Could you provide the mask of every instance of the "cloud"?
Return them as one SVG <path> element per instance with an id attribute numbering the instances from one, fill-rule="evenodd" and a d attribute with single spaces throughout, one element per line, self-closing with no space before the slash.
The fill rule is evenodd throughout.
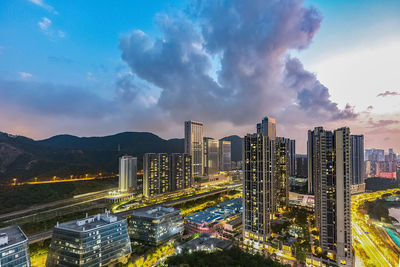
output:
<path id="1" fill-rule="evenodd" d="M 385 91 L 384 93 L 380 93 L 376 96 L 379 97 L 383 97 L 392 96 L 396 96 L 400 95 L 400 92 L 390 91 Z"/>
<path id="2" fill-rule="evenodd" d="M 43 17 L 41 21 L 38 22 L 38 26 L 39 26 L 41 30 L 46 31 L 48 31 L 49 27 L 51 26 L 52 22 L 49 18 Z"/>
<path id="3" fill-rule="evenodd" d="M 66 33 L 65 32 L 61 30 L 57 30 L 53 29 L 52 24 L 53 24 L 51 20 L 49 18 L 45 17 L 43 17 L 38 23 L 39 28 L 41 29 L 43 33 L 44 33 L 53 39 L 60 38 L 58 39 L 62 39 L 66 37 Z"/>
<path id="4" fill-rule="evenodd" d="M 23 72 L 19 72 L 20 77 L 23 79 L 28 79 L 32 77 L 33 75 L 31 73 Z"/>
<path id="5" fill-rule="evenodd" d="M 58 13 L 53 7 L 47 4 L 42 0 L 27 0 L 30 2 L 40 7 L 45 9 L 50 12 L 57 15 Z"/>
<path id="6" fill-rule="evenodd" d="M 323 122 L 357 118 L 353 107 L 348 105 L 342 110 L 330 97 L 329 90 L 319 82 L 314 74 L 304 69 L 300 61 L 289 56 L 291 50 L 302 50 L 308 47 L 321 24 L 321 14 L 312 7 L 304 7 L 304 2 L 300 0 L 286 0 L 284 4 L 278 1 L 266 1 L 262 0 L 246 1 L 234 0 L 230 1 L 203 1 L 195 2 L 188 12 L 169 15 L 163 14 L 157 16 L 156 21 L 163 35 L 155 38 L 138 29 L 120 39 L 120 48 L 122 52 L 122 59 L 126 62 L 137 77 L 160 90 L 160 94 L 156 106 L 177 123 L 189 119 L 201 120 L 210 123 L 228 122 L 236 126 L 251 125 L 266 115 L 276 116 L 279 122 L 288 123 L 288 117 L 310 117 L 316 122 Z M 215 58 L 219 69 L 212 75 L 215 70 Z"/>
<path id="7" fill-rule="evenodd" d="M 374 121 L 371 117 L 369 120 L 370 127 L 373 128 L 379 128 L 381 130 L 386 127 L 388 126 L 395 125 L 399 124 L 400 122 L 399 120 L 386 119 L 382 119 L 377 121 Z"/>

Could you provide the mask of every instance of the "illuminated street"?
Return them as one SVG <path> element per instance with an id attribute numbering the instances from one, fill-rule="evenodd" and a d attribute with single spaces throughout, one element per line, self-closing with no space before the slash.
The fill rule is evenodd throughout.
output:
<path id="1" fill-rule="evenodd" d="M 353 242 L 353 246 L 355 250 L 356 262 L 361 262 L 366 266 L 398 266 L 399 261 L 399 257 L 397 253 L 389 244 L 388 240 L 381 239 L 385 237 L 376 234 L 376 225 L 372 226 L 368 224 L 365 215 L 359 207 L 363 202 L 375 200 L 385 194 L 389 193 L 392 194 L 399 189 L 391 189 L 389 190 L 352 196 L 352 222 Z"/>

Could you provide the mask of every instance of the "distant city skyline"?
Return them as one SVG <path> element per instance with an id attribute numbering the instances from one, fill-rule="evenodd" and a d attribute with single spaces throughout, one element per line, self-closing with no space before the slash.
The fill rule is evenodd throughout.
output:
<path id="1" fill-rule="evenodd" d="M 188 0 L 156 0 L 151 3 L 124 1 L 111 4 L 107 1 L 85 1 L 71 6 L 67 1 L 6 0 L 0 2 L 0 73 L 0 131 L 40 139 L 59 134 L 69 134 L 81 136 L 102 136 L 127 131 L 151 131 L 163 138 L 182 138 L 181 122 L 192 119 L 207 124 L 204 135 L 218 139 L 225 136 L 252 133 L 255 124 L 267 115 L 277 119 L 277 135 L 295 139 L 298 153 L 306 153 L 307 130 L 319 126 L 329 129 L 345 126 L 351 127 L 353 134 L 364 134 L 365 148 L 393 148 L 395 152 L 400 152 L 400 139 L 396 138 L 400 133 L 400 85 L 396 68 L 400 61 L 400 16 L 400 3 L 396 1 L 338 1 L 290 0 L 286 11 L 267 1 L 253 1 L 243 9 L 241 1 L 227 1 L 218 6 L 212 1 L 205 1 L 201 7 Z M 229 9 L 238 11 L 238 16 L 214 16 Z M 230 32 L 232 21 L 243 27 Z M 260 21 L 254 20 L 259 14 L 265 14 Z M 266 30 L 262 25 L 276 25 Z M 252 14 L 246 18 L 243 10 Z"/>

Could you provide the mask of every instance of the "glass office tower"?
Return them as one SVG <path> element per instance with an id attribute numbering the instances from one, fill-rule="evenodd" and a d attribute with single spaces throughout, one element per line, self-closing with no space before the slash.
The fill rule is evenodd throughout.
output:
<path id="1" fill-rule="evenodd" d="M 154 208 L 141 208 L 133 211 L 129 225 L 129 232 L 133 241 L 134 240 L 149 245 L 157 245 L 166 241 L 175 236 L 181 234 L 184 230 L 184 224 L 182 215 L 180 210 L 163 206 L 159 206 Z"/>
<path id="2" fill-rule="evenodd" d="M 29 252 L 28 239 L 19 226 L 8 226 L 10 227 L 0 228 L 0 267 L 27 267 L 31 266 L 30 261 Z"/>
<path id="3" fill-rule="evenodd" d="M 54 229 L 47 259 L 46 266 L 80 266 L 84 267 L 109 265 L 127 261 L 131 253 L 131 249 L 130 240 L 127 229 L 127 224 L 126 219 L 108 213 L 103 214 L 99 214 L 93 217 L 87 217 L 83 219 L 57 224 Z"/>

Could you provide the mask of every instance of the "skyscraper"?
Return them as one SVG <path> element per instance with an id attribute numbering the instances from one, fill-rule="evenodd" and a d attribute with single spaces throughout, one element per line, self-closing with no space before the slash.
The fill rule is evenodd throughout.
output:
<path id="1" fill-rule="evenodd" d="M 349 128 L 342 128 L 338 129 L 333 132 L 324 130 L 322 127 L 316 127 L 313 131 L 309 131 L 308 150 L 309 167 L 309 172 L 312 178 L 313 191 L 315 195 L 315 214 L 316 222 L 319 233 L 320 246 L 323 252 L 340 266 L 352 266 L 352 259 L 351 214 L 351 202 L 350 198 L 351 192 L 351 155 L 350 132 Z"/>
<path id="2" fill-rule="evenodd" d="M 231 142 L 229 141 L 220 140 L 219 143 L 219 167 L 221 171 L 230 171 L 231 169 Z"/>
<path id="3" fill-rule="evenodd" d="M 136 157 L 128 156 L 122 156 L 119 160 L 119 190 L 123 192 L 124 192 L 134 189 L 132 188 L 137 188 L 138 185 L 137 180 L 137 159 Z"/>
<path id="4" fill-rule="evenodd" d="M 296 154 L 296 177 L 307 177 L 308 173 L 308 162 L 307 155 Z"/>
<path id="5" fill-rule="evenodd" d="M 209 175 L 213 175 L 218 173 L 220 169 L 220 161 L 219 157 L 220 149 L 220 142 L 217 140 L 211 139 L 209 138 L 204 140 L 204 158 L 205 174 Z"/>
<path id="6" fill-rule="evenodd" d="M 271 221 L 275 211 L 274 194 L 275 158 L 275 146 L 274 141 L 271 141 L 269 137 L 261 134 L 249 134 L 244 137 L 243 144 L 243 169 L 244 173 L 243 188 L 243 224 L 244 242 L 247 244 L 253 244 L 256 249 L 265 248 L 266 242 L 271 232 Z"/>
<path id="7" fill-rule="evenodd" d="M 293 177 L 296 176 L 296 144 L 295 140 L 291 139 L 289 139 L 289 175 Z"/>
<path id="8" fill-rule="evenodd" d="M 191 187 L 192 182 L 191 181 L 192 176 L 191 171 L 192 164 L 191 163 L 191 156 L 187 154 L 175 153 L 170 155 L 169 163 L 170 162 L 170 186 L 171 191 L 181 190 L 187 188 Z"/>
<path id="9" fill-rule="evenodd" d="M 159 162 L 158 155 L 154 153 L 147 153 L 144 155 L 143 162 L 143 193 L 145 197 L 152 197 L 159 193 Z"/>
<path id="10" fill-rule="evenodd" d="M 203 175 L 204 170 L 203 157 L 203 123 L 199 122 L 191 121 L 185 121 L 185 135 L 184 148 L 184 152 L 192 156 L 192 166 L 193 176 L 199 176 Z"/>
<path id="11" fill-rule="evenodd" d="M 290 139 L 281 137 L 277 137 L 275 141 L 275 147 L 276 167 L 275 186 L 274 191 L 276 207 L 279 209 L 287 209 L 289 202 L 289 186 L 290 164 L 290 147 L 292 143 Z"/>
<path id="12" fill-rule="evenodd" d="M 257 124 L 257 133 L 261 134 L 270 138 L 270 140 L 275 140 L 276 136 L 276 121 L 274 118 L 268 117 L 264 117 L 262 121 L 262 122 Z"/>
<path id="13" fill-rule="evenodd" d="M 351 135 L 351 153 L 352 175 L 352 184 L 360 184 L 364 183 L 364 170 L 365 172 L 364 163 L 364 136 L 362 135 Z"/>
<path id="14" fill-rule="evenodd" d="M 147 197 L 153 197 L 159 194 L 187 188 L 191 187 L 193 183 L 192 180 L 192 167 L 191 156 L 187 154 L 175 153 L 168 155 L 165 153 L 145 153 L 143 161 L 143 194 Z"/>

